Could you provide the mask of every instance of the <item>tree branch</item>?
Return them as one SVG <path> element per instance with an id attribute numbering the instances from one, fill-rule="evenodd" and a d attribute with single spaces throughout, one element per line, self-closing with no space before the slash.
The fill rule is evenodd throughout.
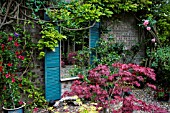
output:
<path id="1" fill-rule="evenodd" d="M 11 15 L 17 11 L 18 5 L 16 5 L 16 7 L 14 9 L 9 15 Z"/>
<path id="2" fill-rule="evenodd" d="M 6 1 L 2 6 L 0 11 L 1 11 L 2 14 L 2 9 L 5 7 L 6 3 Z"/>
<path id="3" fill-rule="evenodd" d="M 19 11 L 26 17 L 31 19 L 32 20 L 39 21 L 40 20 L 46 22 L 52 22 L 50 21 L 49 21 L 38 19 L 33 18 L 27 15 L 21 10 Z"/>
<path id="4" fill-rule="evenodd" d="M 14 16 L 15 17 L 8 16 L 6 17 L 14 20 L 16 20 L 18 19 Z M 20 18 L 18 18 L 19 20 L 24 21 L 30 21 L 25 19 Z M 5 15 L 1 14 L 0 15 L 1 17 L 5 17 Z"/>
<path id="5" fill-rule="evenodd" d="M 7 10 L 4 18 L 3 19 L 2 23 L 0 25 L 0 30 L 1 28 L 4 24 L 4 23 L 6 20 L 9 10 L 10 7 L 13 0 L 12 0 L 8 3 L 7 8 Z"/>
<path id="6" fill-rule="evenodd" d="M 5 23 L 3 23 L 3 26 L 7 24 L 11 24 L 14 20 L 11 20 Z"/>

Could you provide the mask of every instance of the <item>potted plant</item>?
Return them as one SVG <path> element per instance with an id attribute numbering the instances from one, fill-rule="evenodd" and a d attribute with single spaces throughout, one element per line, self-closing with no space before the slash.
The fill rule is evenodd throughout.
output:
<path id="1" fill-rule="evenodd" d="M 21 42 L 22 44 L 21 38 L 18 33 L 14 33 L 8 34 L 5 32 L 0 32 L 0 82 L 1 80 L 0 85 L 2 88 L 1 94 L 0 98 L 2 103 L 4 112 L 7 113 L 14 113 L 12 112 L 22 113 L 23 111 L 23 109 L 22 109 L 25 105 L 21 98 L 21 76 L 20 76 L 22 69 L 22 64 L 24 61 L 24 53 L 22 50 Z"/>

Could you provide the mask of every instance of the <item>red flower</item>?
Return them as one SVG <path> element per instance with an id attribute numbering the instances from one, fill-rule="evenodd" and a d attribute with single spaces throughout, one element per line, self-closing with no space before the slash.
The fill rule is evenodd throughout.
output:
<path id="1" fill-rule="evenodd" d="M 21 56 L 21 60 L 24 60 L 24 56 Z"/>
<path id="2" fill-rule="evenodd" d="M 10 63 L 6 64 L 10 67 L 12 66 L 12 63 Z"/>
<path id="3" fill-rule="evenodd" d="M 38 108 L 35 107 L 33 111 L 36 112 L 38 111 Z"/>
<path id="4" fill-rule="evenodd" d="M 6 46 L 3 44 L 1 44 L 1 47 L 4 48 Z"/>
<path id="5" fill-rule="evenodd" d="M 10 77 L 10 76 L 9 72 L 8 74 L 5 75 L 7 79 L 8 78 Z"/>
<path id="6" fill-rule="evenodd" d="M 13 79 L 12 77 L 12 83 L 16 82 L 15 81 L 14 77 Z"/>
<path id="7" fill-rule="evenodd" d="M 22 84 L 17 85 L 20 87 L 22 87 Z"/>
<path id="8" fill-rule="evenodd" d="M 17 57 L 22 60 L 24 60 L 24 56 L 20 55 Z"/>
<path id="9" fill-rule="evenodd" d="M 15 54 L 18 55 L 21 53 L 18 51 L 16 51 Z"/>
<path id="10" fill-rule="evenodd" d="M 3 70 L 3 66 L 0 66 L 0 72 L 4 71 Z"/>
<path id="11" fill-rule="evenodd" d="M 3 44 L 1 44 L 1 47 L 4 52 L 5 45 Z"/>
<path id="12" fill-rule="evenodd" d="M 3 90 L 6 90 L 6 86 L 4 86 Z"/>
<path id="13" fill-rule="evenodd" d="M 23 101 L 19 101 L 19 104 L 22 105 L 23 103 Z"/>
<path id="14" fill-rule="evenodd" d="M 18 42 L 16 42 L 18 41 L 14 42 L 14 44 L 17 48 L 19 46 Z"/>
<path id="15" fill-rule="evenodd" d="M 12 41 L 13 40 L 12 36 L 9 36 L 8 39 L 8 41 Z"/>

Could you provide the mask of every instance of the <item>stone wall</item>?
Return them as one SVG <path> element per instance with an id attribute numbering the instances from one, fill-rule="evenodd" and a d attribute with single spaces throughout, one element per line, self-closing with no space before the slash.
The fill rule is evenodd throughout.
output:
<path id="1" fill-rule="evenodd" d="M 34 51 L 34 56 L 33 60 L 32 64 L 33 62 L 34 68 L 32 70 L 33 74 L 37 75 L 37 78 L 36 79 L 31 82 L 33 82 L 35 86 L 42 87 L 44 90 L 44 59 L 39 60 L 38 58 L 37 60 L 39 53 L 39 51 L 37 50 Z M 36 24 L 34 28 L 30 27 L 32 26 L 27 26 L 27 28 L 31 35 L 32 39 L 33 42 L 36 43 L 37 43 L 40 38 L 41 38 L 40 31 L 40 27 L 37 25 Z"/>
<path id="2" fill-rule="evenodd" d="M 74 65 L 66 65 L 63 67 L 61 67 L 60 72 L 60 77 L 61 79 L 66 78 L 70 78 L 71 76 L 69 72 L 70 70 L 74 68 Z"/>
<path id="3" fill-rule="evenodd" d="M 71 80 L 67 81 L 62 81 L 61 84 L 61 94 L 62 96 L 64 92 L 67 91 L 71 91 L 70 88 L 74 80 Z"/>
<path id="4" fill-rule="evenodd" d="M 101 36 L 103 38 L 113 38 L 114 41 L 120 43 L 124 43 L 126 51 L 127 50 L 128 50 L 134 45 L 140 42 L 141 42 L 142 39 L 139 27 L 138 28 L 137 23 L 135 17 L 133 15 L 129 14 L 125 13 L 127 14 L 116 15 L 111 18 L 109 18 L 103 19 L 102 24 L 102 28 L 106 29 L 109 31 L 106 33 L 102 33 Z M 143 47 L 139 48 L 141 49 L 139 53 L 136 56 L 136 57 L 133 62 L 139 64 L 141 60 L 144 55 L 143 51 Z"/>

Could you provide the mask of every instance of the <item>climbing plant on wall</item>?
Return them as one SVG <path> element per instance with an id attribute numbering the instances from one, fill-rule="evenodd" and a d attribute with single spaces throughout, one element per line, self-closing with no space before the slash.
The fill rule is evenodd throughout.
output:
<path id="1" fill-rule="evenodd" d="M 82 28 L 81 24 L 85 22 L 95 21 L 98 23 L 103 16 L 109 17 L 113 15 L 112 14 L 124 12 L 128 12 L 133 11 L 131 12 L 136 12 L 140 10 L 150 10 L 149 6 L 153 3 L 149 0 L 142 1 L 134 0 L 135 1 L 128 0 L 124 1 L 120 0 L 102 0 L 104 1 L 98 0 L 73 0 L 68 3 L 64 3 L 57 5 L 57 9 L 52 9 L 48 8 L 46 11 L 48 15 L 51 19 L 52 21 L 56 21 L 60 22 L 60 26 L 61 26 L 68 30 L 81 30 Z M 76 29 L 68 29 L 69 28 L 78 28 Z M 85 25 L 88 26 L 86 25 L 90 26 L 90 24 Z M 66 27 L 67 25 L 67 28 Z"/>
<path id="2" fill-rule="evenodd" d="M 46 48 L 53 50 L 58 45 L 58 41 L 63 39 L 66 37 L 62 35 L 67 33 L 61 32 L 59 33 L 57 28 L 55 29 L 56 24 L 58 26 L 64 31 L 64 30 L 68 32 L 88 29 L 94 26 L 96 22 L 100 22 L 103 17 L 110 17 L 114 14 L 123 13 L 127 12 L 135 14 L 142 11 L 144 14 L 151 13 L 153 17 L 157 20 L 158 33 L 162 42 L 165 42 L 165 44 L 170 44 L 168 39 L 170 35 L 169 31 L 170 21 L 169 11 L 170 7 L 168 0 L 160 2 L 160 0 L 70 0 L 70 2 L 62 2 L 62 0 L 23 0 L 0 0 L 0 30 L 4 30 L 6 28 L 12 28 L 17 24 L 21 25 L 26 22 L 29 23 L 33 23 L 32 25 L 35 27 L 40 27 L 41 31 L 42 38 L 38 39 L 40 43 L 33 45 L 28 43 L 26 47 L 27 50 L 32 47 L 33 48 L 38 48 L 42 51 Z M 44 20 L 44 12 L 49 16 L 50 20 Z M 24 40 L 30 36 L 24 34 Z M 30 84 L 25 79 L 24 84 Z M 30 97 L 37 94 L 30 94 Z M 23 28 L 19 31 L 22 33 Z M 42 57 L 44 55 L 41 51 Z M 34 88 L 33 92 L 36 92 Z M 22 43 L 27 43 L 26 41 Z M 36 100 L 39 96 L 38 94 Z M 28 93 L 30 92 L 28 89 Z M 30 68 L 32 67 L 27 66 Z M 33 85 L 30 86 L 33 87 Z"/>

